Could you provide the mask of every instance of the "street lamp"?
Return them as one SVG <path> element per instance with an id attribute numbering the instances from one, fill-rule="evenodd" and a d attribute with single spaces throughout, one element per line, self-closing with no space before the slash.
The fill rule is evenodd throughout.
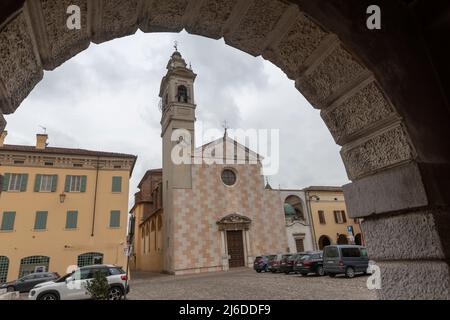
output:
<path id="1" fill-rule="evenodd" d="M 60 203 L 64 203 L 66 196 L 66 194 L 65 193 L 61 193 L 59 196 Z"/>

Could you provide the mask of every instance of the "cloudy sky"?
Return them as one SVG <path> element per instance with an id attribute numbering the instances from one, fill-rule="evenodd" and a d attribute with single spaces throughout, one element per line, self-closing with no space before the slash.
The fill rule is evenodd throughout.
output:
<path id="1" fill-rule="evenodd" d="M 269 177 L 272 187 L 299 188 L 311 185 L 341 185 L 348 182 L 339 151 L 318 113 L 294 87 L 294 83 L 278 68 L 260 57 L 255 58 L 224 44 L 223 40 L 215 40 L 189 35 L 184 32 L 177 34 L 162 33 L 144 34 L 138 31 L 134 36 L 114 40 L 100 45 L 91 44 L 89 48 L 53 71 L 45 73 L 44 78 L 14 114 L 6 116 L 8 135 L 6 144 L 35 144 L 35 133 L 43 132 L 40 126 L 46 127 L 51 146 L 69 147 L 128 153 L 139 156 L 131 182 L 131 193 L 135 193 L 137 184 L 147 169 L 161 167 L 160 113 L 158 109 L 160 81 L 166 71 L 165 67 L 173 51 L 174 40 L 179 42 L 179 51 L 197 74 L 195 89 L 197 108 L 197 119 L 207 128 L 222 130 L 222 124 L 226 120 L 230 128 L 257 129 L 280 129 L 280 168 L 278 174 Z"/>

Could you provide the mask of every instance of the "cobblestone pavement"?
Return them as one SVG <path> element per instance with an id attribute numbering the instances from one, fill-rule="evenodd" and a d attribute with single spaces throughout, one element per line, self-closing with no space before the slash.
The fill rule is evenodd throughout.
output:
<path id="1" fill-rule="evenodd" d="M 319 277 L 312 275 L 305 277 L 293 274 L 289 275 L 266 273 L 259 273 L 247 268 L 243 268 L 225 272 L 219 272 L 191 275 L 178 276 L 149 273 L 133 273 L 130 282 L 131 291 L 127 298 L 131 300 L 140 300 L 203 299 L 226 299 L 251 300 L 280 299 L 284 300 L 295 299 L 305 300 L 310 299 L 376 299 L 375 292 L 367 289 L 366 284 L 367 276 L 358 276 L 352 279 L 348 279 L 342 276 L 331 278 L 327 276 Z"/>

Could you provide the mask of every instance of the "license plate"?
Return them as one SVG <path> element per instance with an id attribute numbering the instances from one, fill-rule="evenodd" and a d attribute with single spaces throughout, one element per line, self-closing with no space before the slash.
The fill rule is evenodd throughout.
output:
<path id="1" fill-rule="evenodd" d="M 296 265 L 298 266 L 303 266 L 303 264 L 301 263 L 299 264 Z"/>

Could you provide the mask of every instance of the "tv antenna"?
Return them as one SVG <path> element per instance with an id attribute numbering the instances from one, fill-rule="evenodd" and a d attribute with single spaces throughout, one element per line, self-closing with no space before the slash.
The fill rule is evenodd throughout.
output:
<path id="1" fill-rule="evenodd" d="M 43 126 L 39 125 L 40 129 L 41 127 L 44 132 L 42 133 L 45 134 L 47 133 L 47 128 Z"/>

